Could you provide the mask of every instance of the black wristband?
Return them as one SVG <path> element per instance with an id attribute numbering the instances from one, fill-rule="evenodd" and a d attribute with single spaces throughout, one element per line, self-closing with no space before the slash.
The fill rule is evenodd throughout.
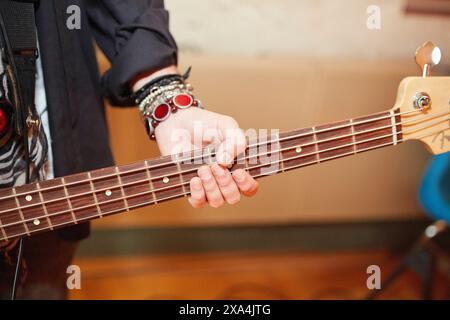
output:
<path id="1" fill-rule="evenodd" d="M 159 87 L 168 85 L 174 82 L 184 83 L 189 76 L 190 75 L 191 67 L 189 67 L 186 72 L 182 75 L 176 74 L 163 75 L 156 78 L 150 81 L 137 91 L 133 96 L 136 104 L 140 104 L 145 97 L 148 96 L 154 87 Z"/>

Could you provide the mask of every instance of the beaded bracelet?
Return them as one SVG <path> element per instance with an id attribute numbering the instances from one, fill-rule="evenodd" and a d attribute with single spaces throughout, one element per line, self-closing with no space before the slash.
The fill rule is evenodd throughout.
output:
<path id="1" fill-rule="evenodd" d="M 166 120 L 172 113 L 176 113 L 180 109 L 186 109 L 192 107 L 198 107 L 203 108 L 201 101 L 197 100 L 192 93 L 193 88 L 188 84 L 173 83 L 166 86 L 155 88 L 148 96 L 143 99 L 139 105 L 139 107 L 142 116 L 146 124 L 147 133 L 151 139 L 155 140 L 155 130 L 159 123 Z"/>

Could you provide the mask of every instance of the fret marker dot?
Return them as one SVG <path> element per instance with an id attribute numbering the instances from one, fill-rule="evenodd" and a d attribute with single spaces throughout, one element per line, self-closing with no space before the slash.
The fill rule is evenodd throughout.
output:
<path id="1" fill-rule="evenodd" d="M 32 196 L 31 195 L 27 195 L 25 198 L 25 200 L 29 202 L 30 201 L 32 201 Z"/>
<path id="2" fill-rule="evenodd" d="M 302 149 L 301 147 L 298 147 L 295 149 L 296 153 L 301 153 Z"/>
<path id="3" fill-rule="evenodd" d="M 168 177 L 164 177 L 163 180 L 164 183 L 168 183 L 169 182 L 169 178 Z"/>
<path id="4" fill-rule="evenodd" d="M 40 225 L 40 220 L 36 219 L 33 221 L 33 224 L 37 226 Z"/>
<path id="5" fill-rule="evenodd" d="M 109 197 L 109 196 L 113 195 L 112 194 L 111 190 L 106 190 L 105 193 L 105 195 Z"/>

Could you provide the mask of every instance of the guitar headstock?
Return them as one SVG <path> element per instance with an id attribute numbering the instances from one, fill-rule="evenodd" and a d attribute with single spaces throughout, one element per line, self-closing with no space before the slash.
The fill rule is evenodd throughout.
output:
<path id="1" fill-rule="evenodd" d="M 450 151 L 450 77 L 434 77 L 430 76 L 430 72 L 431 68 L 439 63 L 441 56 L 440 50 L 430 42 L 427 42 L 416 51 L 416 62 L 421 67 L 422 73 L 422 77 L 409 77 L 402 80 L 399 87 L 396 103 L 394 109 L 399 115 L 403 140 L 419 140 L 423 142 L 431 153 L 438 154 Z"/>

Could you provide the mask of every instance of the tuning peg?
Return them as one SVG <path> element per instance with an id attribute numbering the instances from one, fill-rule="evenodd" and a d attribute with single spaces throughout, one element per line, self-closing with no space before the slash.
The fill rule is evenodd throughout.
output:
<path id="1" fill-rule="evenodd" d="M 440 49 L 431 42 L 427 41 L 420 47 L 416 50 L 415 57 L 416 62 L 420 67 L 422 71 L 422 77 L 426 77 L 430 75 L 430 69 L 439 63 L 441 59 L 441 53 Z"/>

